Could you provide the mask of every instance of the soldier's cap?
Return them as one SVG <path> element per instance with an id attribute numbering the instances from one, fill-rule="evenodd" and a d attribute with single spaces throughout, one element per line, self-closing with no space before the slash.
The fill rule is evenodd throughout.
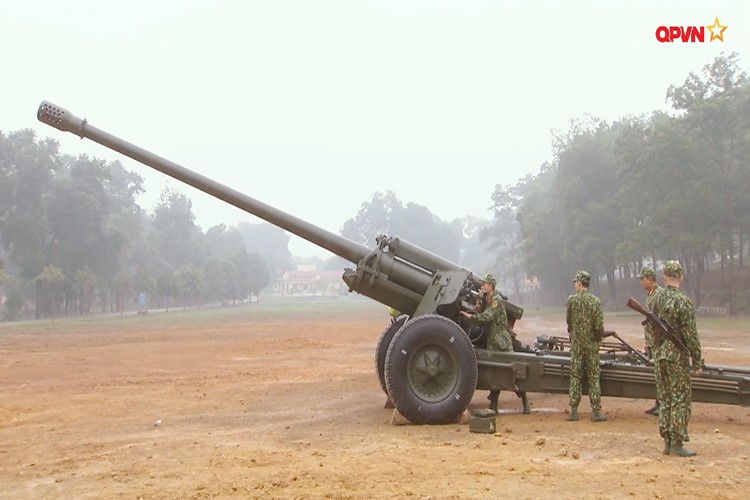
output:
<path id="1" fill-rule="evenodd" d="M 654 270 L 652 268 L 644 266 L 640 272 L 635 276 L 638 278 L 646 278 L 650 279 L 653 281 L 657 280 L 656 279 L 656 274 Z"/>
<path id="2" fill-rule="evenodd" d="M 683 270 L 681 264 L 676 260 L 670 260 L 665 263 L 663 270 L 665 276 L 670 277 L 679 278 L 683 276 Z"/>
<path id="3" fill-rule="evenodd" d="M 494 287 L 492 288 L 496 287 L 496 280 L 492 274 L 486 273 L 482 280 L 487 283 L 491 284 Z"/>
<path id="4" fill-rule="evenodd" d="M 587 272 L 583 270 L 578 270 L 576 274 L 574 279 L 571 281 L 575 282 L 579 282 L 585 285 L 586 285 L 590 284 L 591 278 L 590 274 Z"/>

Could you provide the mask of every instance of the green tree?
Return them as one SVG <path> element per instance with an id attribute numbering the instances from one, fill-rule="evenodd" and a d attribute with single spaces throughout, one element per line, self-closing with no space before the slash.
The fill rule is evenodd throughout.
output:
<path id="1" fill-rule="evenodd" d="M 20 280 L 34 280 L 44 268 L 47 246 L 50 238 L 47 216 L 47 203 L 54 175 L 60 166 L 57 142 L 50 139 L 38 140 L 33 130 L 22 130 L 10 133 L 7 137 L 0 132 L 0 240 L 8 252 L 10 261 L 20 268 Z"/>
<path id="2" fill-rule="evenodd" d="M 393 191 L 384 192 L 375 192 L 370 201 L 363 202 L 357 214 L 345 222 L 341 230 L 343 236 L 352 240 L 370 246 L 374 246 L 377 237 L 384 234 L 394 235 L 394 222 L 404 210 L 404 206 Z"/>
<path id="3" fill-rule="evenodd" d="M 36 282 L 40 284 L 41 290 L 46 292 L 50 305 L 49 309 L 52 322 L 54 322 L 55 302 L 55 297 L 58 291 L 58 286 L 66 278 L 60 269 L 48 264 L 36 278 Z"/>
<path id="4" fill-rule="evenodd" d="M 215 258 L 211 258 L 206 264 L 204 268 L 205 284 L 205 297 L 213 303 L 215 300 L 219 300 L 223 308 L 225 295 L 227 277 L 224 266 L 221 261 Z"/>
<path id="5" fill-rule="evenodd" d="M 137 270 L 133 279 L 134 290 L 138 297 L 145 297 L 146 303 L 144 304 L 140 303 L 140 298 L 138 304 L 139 308 L 148 309 L 151 300 L 151 296 L 156 289 L 157 283 L 152 269 L 147 266 L 140 266 Z"/>
<path id="6" fill-rule="evenodd" d="M 9 321 L 13 321 L 17 318 L 20 311 L 21 301 L 17 300 L 16 296 L 18 295 L 17 289 L 12 289 L 10 293 L 6 296 L 3 311 L 3 318 Z M 14 284 L 17 281 L 0 266 L 0 295 L 2 295 L 2 291 L 5 286 Z"/>
<path id="7" fill-rule="evenodd" d="M 208 253 L 204 246 L 203 235 L 195 223 L 195 217 L 192 210 L 192 202 L 186 195 L 165 187 L 160 196 L 160 200 L 154 209 L 149 238 L 152 252 L 153 264 L 159 269 L 175 271 L 191 264 L 201 266 Z"/>
<path id="8" fill-rule="evenodd" d="M 376 239 L 379 235 L 398 236 L 446 259 L 455 262 L 459 261 L 461 244 L 460 237 L 448 222 L 443 221 L 432 213 L 428 208 L 414 203 L 403 204 L 391 190 L 385 193 L 376 192 L 370 201 L 363 202 L 357 214 L 345 222 L 341 231 L 342 235 L 354 241 L 373 247 Z"/>
<path id="9" fill-rule="evenodd" d="M 14 278 L 10 275 L 1 267 L 0 268 L 0 288 L 5 285 L 14 283 L 15 282 Z"/>
<path id="10" fill-rule="evenodd" d="M 166 303 L 166 311 L 169 312 L 169 299 L 172 298 L 178 297 L 181 293 L 180 283 L 175 273 L 168 271 L 164 271 L 158 276 L 156 284 L 157 284 L 157 292 L 160 297 L 165 299 Z"/>
<path id="11" fill-rule="evenodd" d="M 227 228 L 226 224 L 219 224 L 208 229 L 205 234 L 205 240 L 211 257 L 220 260 L 228 258 L 236 252 L 247 247 L 239 230 L 235 227 Z"/>
<path id="12" fill-rule="evenodd" d="M 275 283 L 285 271 L 293 269 L 292 256 L 288 246 L 290 239 L 289 235 L 282 229 L 269 223 L 253 224 L 242 222 L 237 225 L 237 229 L 242 237 L 245 244 L 245 248 L 248 253 L 258 253 L 263 259 L 267 265 L 270 282 Z"/>
<path id="13" fill-rule="evenodd" d="M 562 215 L 563 246 L 564 259 L 575 264 L 567 273 L 572 274 L 576 268 L 589 270 L 596 281 L 599 275 L 606 275 L 611 299 L 616 304 L 615 272 L 617 265 L 615 258 L 615 249 L 623 230 L 619 208 L 614 197 L 620 189 L 620 180 L 617 175 L 618 170 L 614 147 L 616 134 L 615 130 L 603 121 L 593 118 L 585 121 L 574 121 L 568 133 L 557 137 L 554 149 L 557 159 L 558 167 L 554 190 Z"/>
<path id="14" fill-rule="evenodd" d="M 91 159 L 84 155 L 74 158 L 64 157 L 64 166 L 59 173 L 51 190 L 49 205 L 49 218 L 51 238 L 47 253 L 66 275 L 72 276 L 78 270 L 87 267 L 110 288 L 117 272 L 124 266 L 132 252 L 132 243 L 138 239 L 140 230 L 139 209 L 135 203 L 135 195 L 141 191 L 141 180 L 138 176 L 130 175 L 118 164 L 108 165 L 104 160 Z M 69 293 L 78 293 L 73 287 L 69 287 Z"/>
<path id="15" fill-rule="evenodd" d="M 526 275 L 523 254 L 521 250 L 522 238 L 521 228 L 517 217 L 521 199 L 521 184 L 514 187 L 508 185 L 497 185 L 492 195 L 492 208 L 494 216 L 491 224 L 484 228 L 479 235 L 481 240 L 489 246 L 493 258 L 492 269 L 494 274 L 506 288 L 510 287 L 519 299 L 523 300 L 522 289 Z"/>
<path id="16" fill-rule="evenodd" d="M 259 299 L 259 292 L 269 285 L 270 281 L 267 264 L 259 254 L 255 253 L 252 253 L 248 255 L 247 265 L 248 271 L 248 290 L 250 294 L 254 294 Z"/>
<path id="17" fill-rule="evenodd" d="M 542 290 L 547 290 L 552 296 L 556 304 L 565 300 L 570 290 L 570 271 L 575 265 L 561 247 L 563 239 L 563 215 L 553 189 L 557 176 L 557 166 L 552 163 L 544 163 L 538 174 L 525 177 L 516 185 L 515 192 L 518 207 L 516 215 L 521 231 L 521 246 L 524 256 L 526 273 L 530 278 L 535 276 Z"/>
<path id="18" fill-rule="evenodd" d="M 20 317 L 23 306 L 23 296 L 18 286 L 13 286 L 7 294 L 3 311 L 3 319 L 6 321 L 17 321 Z"/>
<path id="19" fill-rule="evenodd" d="M 749 81 L 748 74 L 739 67 L 737 54 L 722 55 L 703 68 L 703 79 L 692 73 L 681 87 L 670 86 L 666 95 L 676 110 L 685 113 L 681 119 L 686 127 L 694 155 L 691 159 L 704 172 L 700 179 L 706 184 L 697 188 L 706 193 L 702 220 L 716 230 L 715 246 L 722 259 L 722 271 L 728 265 L 730 297 L 730 309 L 733 313 L 736 292 L 734 267 L 736 256 L 741 253 L 741 237 L 746 228 L 741 226 L 746 223 L 750 196 L 750 172 L 747 161 L 750 139 L 748 132 L 747 99 Z M 691 281 L 695 297 L 700 303 L 700 292 L 699 281 Z M 698 267 L 696 255 L 693 268 Z"/>
<path id="20" fill-rule="evenodd" d="M 93 271 L 87 266 L 83 267 L 85 268 L 77 270 L 74 277 L 74 282 L 78 290 L 79 296 L 79 314 L 90 314 L 92 311 L 92 304 L 98 282 L 97 278 Z"/>
<path id="21" fill-rule="evenodd" d="M 193 304 L 197 304 L 204 287 L 204 277 L 202 272 L 193 264 L 187 264 L 180 269 L 176 274 L 177 281 L 179 282 L 181 291 L 185 300 L 184 305 Z"/>

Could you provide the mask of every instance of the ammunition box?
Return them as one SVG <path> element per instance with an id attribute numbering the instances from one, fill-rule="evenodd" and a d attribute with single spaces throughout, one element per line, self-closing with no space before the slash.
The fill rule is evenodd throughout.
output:
<path id="1" fill-rule="evenodd" d="M 493 434 L 496 432 L 496 416 L 489 417 L 471 416 L 469 419 L 469 428 L 470 432 Z"/>

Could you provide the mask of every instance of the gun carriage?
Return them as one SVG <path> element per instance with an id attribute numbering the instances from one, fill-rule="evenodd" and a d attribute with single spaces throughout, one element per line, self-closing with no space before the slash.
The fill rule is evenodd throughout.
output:
<path id="1" fill-rule="evenodd" d="M 397 236 L 379 235 L 372 249 L 277 209 L 97 128 L 61 107 L 43 101 L 36 114 L 40 121 L 58 129 L 96 142 L 241 209 L 325 249 L 355 265 L 344 270 L 342 277 L 349 289 L 404 313 L 385 328 L 376 346 L 376 371 L 382 388 L 395 407 L 414 424 L 438 424 L 455 422 L 469 404 L 476 389 L 520 390 L 528 392 L 568 393 L 570 356 L 561 338 L 539 338 L 535 348 L 516 344 L 521 352 L 495 352 L 484 349 L 484 340 L 461 315 L 460 311 L 472 308 L 483 281 L 470 271 Z M 655 395 L 653 367 L 634 354 L 635 349 L 617 349 L 607 343 L 611 351 L 602 358 L 601 385 L 603 396 L 653 399 Z M 693 379 L 693 400 L 715 403 L 750 405 L 750 370 L 708 365 L 702 376 Z M 523 316 L 523 308 L 505 301 L 510 328 Z"/>

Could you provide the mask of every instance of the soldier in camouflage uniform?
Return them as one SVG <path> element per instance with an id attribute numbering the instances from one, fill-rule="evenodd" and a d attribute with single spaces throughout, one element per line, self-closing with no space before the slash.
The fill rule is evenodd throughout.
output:
<path id="1" fill-rule="evenodd" d="M 509 329 L 507 314 L 502 297 L 495 290 L 497 280 L 490 274 L 485 274 L 481 290 L 483 297 L 478 313 L 474 314 L 461 310 L 462 315 L 473 322 L 484 324 L 484 333 L 486 337 L 487 349 L 493 351 L 513 351 L 513 345 L 512 339 Z M 489 409 L 497 413 L 500 389 L 492 389 L 488 397 L 490 404 Z M 530 414 L 530 407 L 525 391 L 516 391 L 517 396 L 522 399 L 523 413 Z"/>
<path id="2" fill-rule="evenodd" d="M 579 270 L 574 279 L 576 293 L 568 297 L 567 306 L 567 323 L 571 344 L 571 357 L 569 398 L 571 410 L 567 420 L 572 421 L 580 420 L 577 410 L 581 397 L 581 380 L 585 372 L 588 380 L 590 402 L 592 410 L 591 420 L 595 422 L 605 421 L 608 417 L 601 413 L 601 402 L 599 344 L 603 335 L 603 312 L 599 298 L 590 293 L 588 289 L 591 278 L 588 272 Z"/>
<path id="3" fill-rule="evenodd" d="M 656 274 L 654 270 L 648 267 L 643 267 L 641 271 L 636 277 L 640 279 L 641 285 L 648 295 L 644 306 L 647 311 L 653 312 L 656 296 L 662 289 L 656 282 Z M 644 325 L 644 330 L 646 350 L 646 354 L 649 359 L 653 360 L 654 356 L 654 340 L 653 327 L 651 323 L 646 322 Z M 657 398 L 653 406 L 644 412 L 648 414 L 659 415 L 659 391 L 658 370 L 655 370 Z"/>
<path id="4" fill-rule="evenodd" d="M 701 348 L 697 332 L 694 309 L 691 300 L 678 289 L 683 279 L 683 268 L 677 260 L 665 262 L 664 273 L 665 287 L 656 298 L 653 312 L 682 339 L 690 352 L 683 351 L 668 339 L 658 339 L 655 346 L 656 369 L 659 373 L 660 397 L 659 431 L 665 442 L 664 453 L 682 457 L 693 456 L 697 454 L 684 448 L 683 443 L 689 440 L 688 425 L 691 413 L 691 374 L 690 363 L 693 358 L 693 369 L 696 376 L 701 374 Z"/>

